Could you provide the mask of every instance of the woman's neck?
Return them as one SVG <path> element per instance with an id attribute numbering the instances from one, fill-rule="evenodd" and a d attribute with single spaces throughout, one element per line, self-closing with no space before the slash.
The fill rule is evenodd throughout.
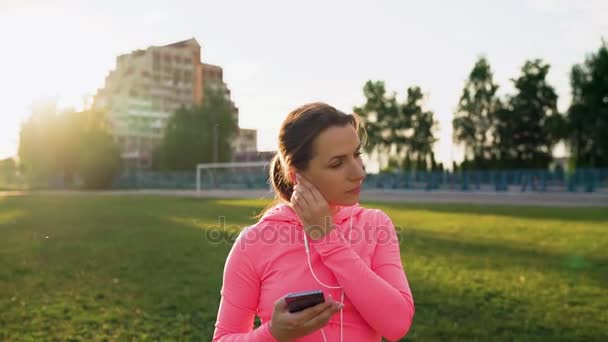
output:
<path id="1" fill-rule="evenodd" d="M 329 206 L 330 212 L 332 217 L 336 215 L 342 208 L 342 206 L 338 205 L 334 205 L 330 204 Z M 292 208 L 293 208 L 292 204 L 290 202 L 286 201 L 284 201 L 284 204 Z"/>
<path id="2" fill-rule="evenodd" d="M 330 205 L 330 210 L 332 217 L 336 215 L 341 208 L 341 206 L 337 205 Z"/>

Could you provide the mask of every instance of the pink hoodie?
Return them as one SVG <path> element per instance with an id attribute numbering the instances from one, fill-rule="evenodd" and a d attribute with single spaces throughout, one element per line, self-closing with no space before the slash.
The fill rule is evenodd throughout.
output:
<path id="1" fill-rule="evenodd" d="M 319 280 L 330 286 L 341 286 L 345 292 L 343 320 L 344 341 L 380 341 L 382 337 L 391 341 L 397 340 L 405 336 L 411 326 L 415 309 L 412 296 L 402 264 L 396 232 L 390 218 L 380 210 L 363 208 L 357 204 L 349 207 L 343 207 L 333 216 L 336 228 L 319 240 L 309 240 L 312 267 Z M 275 302 L 288 293 L 293 292 L 322 289 L 326 298 L 330 293 L 335 300 L 340 300 L 340 289 L 327 289 L 317 283 L 309 270 L 303 239 L 304 229 L 296 213 L 287 204 L 279 204 L 267 212 L 257 224 L 244 229 L 236 240 L 226 260 L 221 297 L 213 341 L 276 341 L 270 333 L 269 326 Z M 340 341 L 340 312 L 332 316 L 328 324 L 323 328 L 328 341 Z M 322 331 L 318 330 L 296 341 L 323 341 Z M 253 329 L 254 315 L 259 316 L 262 323 L 260 327 Z M 352 217 L 351 245 L 348 241 L 351 213 Z"/>

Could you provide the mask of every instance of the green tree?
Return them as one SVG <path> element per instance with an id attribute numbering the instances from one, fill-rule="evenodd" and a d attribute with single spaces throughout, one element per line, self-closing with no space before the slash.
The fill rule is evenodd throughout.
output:
<path id="1" fill-rule="evenodd" d="M 354 108 L 353 111 L 361 117 L 367 133 L 367 141 L 365 146 L 363 146 L 364 151 L 368 154 L 376 153 L 379 165 L 382 167 L 382 156 L 388 156 L 391 148 L 389 120 L 391 122 L 391 116 L 396 116 L 397 108 L 395 97 L 387 95 L 384 82 L 378 81 L 374 82 L 370 80 L 364 85 L 363 90 L 366 102 L 363 106 Z"/>
<path id="2" fill-rule="evenodd" d="M 114 179 L 121 169 L 120 148 L 111 135 L 110 126 L 105 112 L 92 110 L 89 110 L 78 113 L 78 123 L 74 126 L 80 132 L 76 133 L 80 136 L 80 147 L 77 151 L 77 173 L 82 177 L 85 187 L 89 189 L 96 189 L 109 188 Z"/>
<path id="3" fill-rule="evenodd" d="M 46 184 L 50 180 L 61 181 L 64 185 L 71 186 L 76 170 L 76 165 L 78 158 L 78 150 L 80 146 L 79 118 L 80 114 L 72 110 L 59 110 L 53 101 L 35 104 L 31 115 L 23 124 L 21 129 L 19 149 L 20 162 L 25 170 L 30 182 L 35 183 L 41 182 Z"/>
<path id="4" fill-rule="evenodd" d="M 464 145 L 465 156 L 473 161 L 475 168 L 484 169 L 492 167 L 489 162 L 492 158 L 493 150 L 493 137 L 495 133 L 495 113 L 500 104 L 496 94 L 498 87 L 493 80 L 493 74 L 489 64 L 485 57 L 480 57 L 474 66 L 465 85 L 452 123 L 453 127 L 453 142 Z"/>
<path id="5" fill-rule="evenodd" d="M 368 136 L 367 144 L 364 148 L 367 153 L 377 153 L 379 163 L 382 169 L 391 169 L 397 161 L 405 170 L 410 168 L 410 156 L 417 160 L 416 168 L 420 168 L 421 164 L 425 170 L 430 160 L 432 146 L 436 140 L 432 135 L 437 123 L 433 117 L 433 112 L 422 110 L 422 104 L 424 97 L 420 88 L 415 86 L 407 89 L 407 95 L 404 103 L 398 103 L 395 94 L 387 95 L 383 81 L 367 81 L 363 89 L 366 102 L 363 106 L 354 108 L 354 112 L 361 116 L 365 125 Z M 387 168 L 383 167 L 382 157 L 392 164 Z"/>
<path id="6" fill-rule="evenodd" d="M 516 90 L 516 94 L 508 99 L 508 104 L 497 109 L 496 113 L 497 127 L 495 145 L 504 168 L 546 168 L 552 159 L 552 150 L 555 144 L 559 141 L 560 135 L 559 129 L 564 119 L 557 109 L 557 96 L 552 86 L 547 83 L 546 79 L 550 66 L 538 59 L 531 61 L 527 61 L 521 70 L 522 74 L 518 78 L 513 80 Z"/>
<path id="7" fill-rule="evenodd" d="M 17 170 L 18 172 L 16 161 L 12 158 L 7 158 L 0 161 L 0 188 L 7 186 L 11 186 L 15 185 L 17 177 Z"/>
<path id="8" fill-rule="evenodd" d="M 78 112 L 71 110 L 65 110 L 55 117 L 55 129 L 52 146 L 54 146 L 55 170 L 65 185 L 72 185 L 75 177 L 80 171 L 79 164 L 83 154 L 87 152 L 82 150 L 86 148 L 83 138 L 85 126 L 83 120 L 88 112 Z M 101 112 L 99 115 L 104 116 Z"/>
<path id="9" fill-rule="evenodd" d="M 158 161 L 159 168 L 166 170 L 193 170 L 198 163 L 221 162 L 229 162 L 232 157 L 232 141 L 238 128 L 231 105 L 220 92 L 207 89 L 205 93 L 205 99 L 202 105 L 190 108 L 182 107 L 172 114 L 168 121 L 163 138 L 155 157 Z M 214 159 L 216 152 L 218 160 Z"/>
<path id="10" fill-rule="evenodd" d="M 22 124 L 18 151 L 20 166 L 26 174 L 28 182 L 34 186 L 47 186 L 50 182 L 55 183 L 61 181 L 61 185 L 68 187 L 73 185 L 75 176 L 80 176 L 83 180 L 86 188 L 100 188 L 110 186 L 113 178 L 120 169 L 120 157 L 118 149 L 111 136 L 105 113 L 90 110 L 79 112 L 69 110 L 60 112 L 54 104 L 44 104 L 35 106 L 31 116 Z"/>
<path id="11" fill-rule="evenodd" d="M 575 163 L 577 167 L 608 167 L 608 45 L 603 41 L 597 52 L 587 57 L 584 63 L 573 66 L 570 77 L 570 81 L 572 89 L 572 103 L 567 113 L 568 119 L 567 127 L 569 144 Z"/>
<path id="12" fill-rule="evenodd" d="M 22 123 L 18 150 L 19 162 L 26 175 L 28 183 L 35 184 L 40 182 L 47 183 L 50 177 L 56 173 L 55 170 L 57 164 L 55 160 L 56 152 L 56 146 L 54 137 L 56 136 L 56 118 L 58 115 L 58 110 L 55 102 L 49 101 L 50 102 L 38 103 L 33 106 L 32 112 L 28 119 Z"/>
<path id="13" fill-rule="evenodd" d="M 407 133 L 405 137 L 405 144 L 410 153 L 416 160 L 416 164 L 415 168 L 418 170 L 427 170 L 432 168 L 432 163 L 434 156 L 432 150 L 434 144 L 437 140 L 434 135 L 438 123 L 434 118 L 434 113 L 431 111 L 423 110 L 422 106 L 424 99 L 422 91 L 419 87 L 414 86 L 407 89 L 407 96 L 405 101 L 401 107 L 405 129 Z"/>

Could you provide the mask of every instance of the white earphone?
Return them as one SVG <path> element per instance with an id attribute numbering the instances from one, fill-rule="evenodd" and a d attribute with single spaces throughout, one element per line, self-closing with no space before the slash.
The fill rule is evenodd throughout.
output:
<path id="1" fill-rule="evenodd" d="M 334 286 L 328 285 L 319 280 L 314 272 L 311 264 L 310 253 L 306 232 L 304 232 L 304 244 L 306 252 L 308 265 L 311 273 L 318 284 L 326 288 L 331 289 L 341 289 L 340 303 L 343 305 L 340 311 L 340 341 L 343 342 L 343 321 L 344 299 L 344 289 L 340 286 Z M 348 240 L 349 246 L 351 243 L 352 221 L 352 212 L 353 208 L 351 206 L 350 219 L 350 227 L 348 236 Z M 328 342 L 326 336 L 322 328 L 321 327 L 321 332 L 323 336 L 324 342 Z"/>

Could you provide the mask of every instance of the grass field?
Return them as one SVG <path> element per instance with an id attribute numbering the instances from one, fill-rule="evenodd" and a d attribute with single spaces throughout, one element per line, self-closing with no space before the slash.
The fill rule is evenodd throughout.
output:
<path id="1" fill-rule="evenodd" d="M 234 231 L 255 221 L 251 216 L 268 203 L 260 201 L 128 196 L 59 195 L 11 197 L 0 198 L 0 340 L 210 340 L 216 315 L 224 263 Z M 608 341 L 608 210 L 604 208 L 541 208 L 456 205 L 408 205 L 363 203 L 367 206 L 384 209 L 399 229 L 403 262 L 409 279 L 417 309 L 413 326 L 405 341 Z M 218 243 L 211 231 L 218 228 L 217 216 L 226 216 L 226 226 L 233 231 Z"/>

